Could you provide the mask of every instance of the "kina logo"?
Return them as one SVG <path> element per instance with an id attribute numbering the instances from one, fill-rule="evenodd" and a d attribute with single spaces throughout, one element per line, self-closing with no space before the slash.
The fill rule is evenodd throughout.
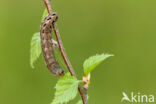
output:
<path id="1" fill-rule="evenodd" d="M 129 96 L 124 92 L 123 91 L 123 96 L 121 100 L 121 102 L 125 102 L 138 103 L 154 103 L 155 102 L 154 99 L 154 95 L 148 95 L 139 93 L 139 92 L 135 94 L 136 93 L 131 92 L 131 96 Z"/>

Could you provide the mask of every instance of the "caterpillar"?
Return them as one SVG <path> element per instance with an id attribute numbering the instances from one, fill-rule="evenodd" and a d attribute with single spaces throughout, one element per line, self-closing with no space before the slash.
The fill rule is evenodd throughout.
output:
<path id="1" fill-rule="evenodd" d="M 59 18 L 58 17 L 57 13 L 54 12 L 45 17 L 41 24 L 40 29 L 40 33 L 41 43 L 42 51 L 45 63 L 50 72 L 55 76 L 62 76 L 64 75 L 64 71 L 61 68 L 56 60 L 53 49 L 53 46 L 57 46 L 57 41 L 56 43 L 53 39 L 52 41 L 52 36 L 51 34 L 53 26 L 52 28 L 52 26 L 53 22 L 57 22 L 55 21 Z"/>

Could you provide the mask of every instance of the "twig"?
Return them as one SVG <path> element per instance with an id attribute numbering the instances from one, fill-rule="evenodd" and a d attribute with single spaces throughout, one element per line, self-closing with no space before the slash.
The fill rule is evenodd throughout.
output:
<path id="1" fill-rule="evenodd" d="M 75 77 L 76 78 L 77 78 L 75 73 L 73 69 L 71 63 L 70 65 L 70 61 L 69 61 L 65 52 L 64 49 L 61 39 L 60 34 L 58 30 L 57 26 L 54 22 L 53 25 L 54 31 L 58 42 L 58 46 L 59 44 L 61 54 L 66 64 L 71 75 Z M 87 93 L 84 89 L 84 92 L 79 84 L 78 89 L 80 94 L 83 102 L 83 104 L 87 104 L 87 98 L 86 95 L 87 97 L 86 93 Z M 51 2 L 51 0 L 44 0 L 44 2 L 48 11 L 49 14 L 52 13 Z"/>

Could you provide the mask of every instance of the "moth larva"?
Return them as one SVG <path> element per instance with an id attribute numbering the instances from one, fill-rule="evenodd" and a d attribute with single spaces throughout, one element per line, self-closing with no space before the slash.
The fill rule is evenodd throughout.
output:
<path id="1" fill-rule="evenodd" d="M 64 72 L 60 67 L 57 61 L 56 60 L 53 49 L 53 43 L 51 34 L 52 30 L 52 23 L 56 21 L 58 17 L 59 16 L 55 13 L 51 13 L 53 14 L 49 14 L 48 17 L 47 15 L 41 24 L 40 32 L 41 42 L 42 51 L 45 62 L 47 67 L 53 75 L 57 76 L 61 76 L 64 75 Z"/>

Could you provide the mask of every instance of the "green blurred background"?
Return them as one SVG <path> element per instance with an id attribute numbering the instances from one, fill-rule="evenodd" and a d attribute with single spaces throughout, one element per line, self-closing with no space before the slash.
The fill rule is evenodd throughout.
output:
<path id="1" fill-rule="evenodd" d="M 79 78 L 83 74 L 82 65 L 84 60 L 90 56 L 94 55 L 97 53 L 111 53 L 115 55 L 96 68 L 92 74 L 91 84 L 88 92 L 90 97 L 89 100 L 89 104 L 121 104 L 122 93 L 123 91 L 129 94 L 132 92 L 144 94 L 148 95 L 152 94 L 156 96 L 156 65 L 155 61 L 156 57 L 156 4 L 156 0 L 53 0 L 53 9 L 58 12 L 59 16 L 58 25 L 65 48 L 69 58 Z M 45 6 L 42 0 L 0 0 L 0 73 L 0 104 L 50 104 L 54 96 L 54 87 L 57 81 L 57 78 L 53 77 L 45 67 L 42 56 L 35 64 L 35 69 L 30 68 L 30 44 L 31 38 L 34 33 L 39 31 L 40 21 Z M 81 97 L 79 96 L 69 104 L 74 104 Z"/>

